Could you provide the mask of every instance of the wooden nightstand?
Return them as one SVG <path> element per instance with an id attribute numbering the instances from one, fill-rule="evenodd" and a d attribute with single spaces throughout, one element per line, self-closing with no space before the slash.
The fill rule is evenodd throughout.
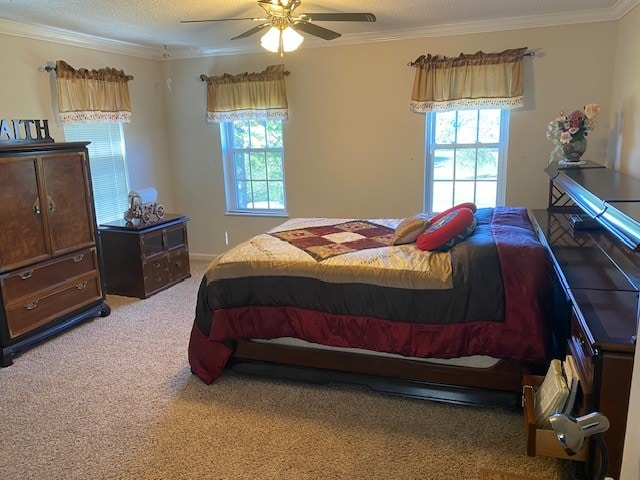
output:
<path id="1" fill-rule="evenodd" d="M 102 247 L 107 293 L 144 299 L 190 277 L 186 221 L 190 220 L 182 214 L 165 214 L 163 218 L 156 222 L 143 223 L 139 222 L 133 223 L 122 220 L 100 225 L 99 230 Z"/>

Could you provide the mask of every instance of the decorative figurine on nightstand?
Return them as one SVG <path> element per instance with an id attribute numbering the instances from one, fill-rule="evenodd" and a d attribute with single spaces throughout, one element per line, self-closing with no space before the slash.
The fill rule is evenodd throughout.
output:
<path id="1" fill-rule="evenodd" d="M 129 192 L 128 197 L 129 208 L 124 214 L 125 220 L 133 224 L 136 219 L 140 220 L 144 223 L 149 223 L 154 215 L 157 222 L 164 217 L 164 208 L 161 204 L 157 203 L 157 193 L 156 189 L 152 187 L 148 187 L 140 190 Z"/>

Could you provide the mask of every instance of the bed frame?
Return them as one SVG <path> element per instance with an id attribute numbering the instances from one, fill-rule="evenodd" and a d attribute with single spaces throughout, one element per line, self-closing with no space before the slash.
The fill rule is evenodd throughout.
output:
<path id="1" fill-rule="evenodd" d="M 314 383 L 344 383 L 364 385 L 379 392 L 453 403 L 480 405 L 499 405 L 513 408 L 521 405 L 523 369 L 538 371 L 542 365 L 526 365 L 516 360 L 503 360 L 491 367 L 482 369 L 422 362 L 413 360 L 370 355 L 325 349 L 316 349 L 242 340 L 234 341 L 235 352 L 226 366 L 235 372 L 284 379 L 308 381 Z"/>

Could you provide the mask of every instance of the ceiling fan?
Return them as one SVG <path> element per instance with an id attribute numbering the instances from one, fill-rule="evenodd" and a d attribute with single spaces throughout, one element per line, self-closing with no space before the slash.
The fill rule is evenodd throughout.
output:
<path id="1" fill-rule="evenodd" d="M 261 39 L 262 46 L 268 50 L 279 53 L 282 57 L 284 52 L 293 51 L 301 44 L 304 38 L 297 31 L 303 32 L 326 40 L 330 40 L 340 37 L 340 33 L 328 29 L 317 25 L 312 22 L 323 21 L 342 21 L 365 22 L 376 22 L 376 16 L 371 13 L 307 13 L 293 14 L 300 5 L 302 0 L 257 0 L 258 5 L 267 13 L 266 17 L 223 18 L 219 19 L 193 20 L 185 20 L 180 23 L 192 23 L 226 21 L 245 20 L 262 22 L 256 26 L 233 38 L 231 40 L 246 38 L 270 26 L 266 34 Z"/>

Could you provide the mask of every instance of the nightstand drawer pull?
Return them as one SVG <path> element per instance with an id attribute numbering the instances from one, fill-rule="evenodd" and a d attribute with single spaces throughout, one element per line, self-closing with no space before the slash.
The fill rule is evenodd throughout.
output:
<path id="1" fill-rule="evenodd" d="M 161 265 L 160 262 L 156 262 L 152 264 L 155 269 L 160 268 Z"/>
<path id="2" fill-rule="evenodd" d="M 31 302 L 28 304 L 24 305 L 24 309 L 28 310 L 32 310 L 33 309 L 37 306 L 38 302 L 38 300 L 34 300 L 36 301 Z"/>
<path id="3" fill-rule="evenodd" d="M 73 257 L 73 262 L 77 263 L 83 260 L 84 254 L 80 254 L 78 255 Z"/>
<path id="4" fill-rule="evenodd" d="M 29 271 L 22 273 L 18 275 L 21 280 L 25 280 L 29 279 L 32 275 L 33 274 L 33 270 L 29 270 Z"/>
<path id="5" fill-rule="evenodd" d="M 85 281 L 76 285 L 75 286 L 76 289 L 81 290 L 87 287 L 88 283 L 89 282 Z"/>

